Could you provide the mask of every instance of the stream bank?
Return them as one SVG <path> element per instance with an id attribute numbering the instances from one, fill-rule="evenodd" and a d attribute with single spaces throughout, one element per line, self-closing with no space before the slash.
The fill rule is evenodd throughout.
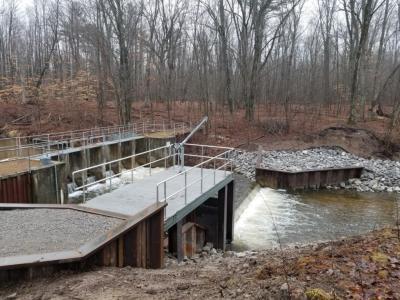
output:
<path id="1" fill-rule="evenodd" d="M 387 299 L 400 299 L 400 246 L 397 229 L 387 228 L 360 236 L 327 243 L 320 243 L 301 247 L 278 250 L 216 253 L 188 260 L 179 264 L 175 261 L 169 262 L 166 268 L 157 270 L 134 269 L 129 267 L 123 268 L 98 268 L 82 273 L 67 272 L 59 273 L 52 277 L 2 286 L 0 293 L 0 299 L 19 299 L 23 300 L 44 299 L 186 299 L 218 299 L 222 298 L 239 299 L 360 299 L 382 298 Z M 318 294 L 321 298 L 311 298 Z"/>

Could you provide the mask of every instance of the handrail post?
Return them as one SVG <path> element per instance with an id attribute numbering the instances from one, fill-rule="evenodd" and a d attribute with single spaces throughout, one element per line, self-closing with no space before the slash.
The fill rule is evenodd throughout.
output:
<path id="1" fill-rule="evenodd" d="M 230 168 L 231 174 L 233 171 L 233 164 L 232 153 L 233 155 L 232 151 L 229 151 L 229 156 Z"/>
<path id="2" fill-rule="evenodd" d="M 109 163 L 109 175 L 110 173 L 109 178 L 109 183 L 110 187 L 109 185 L 109 191 L 111 191 L 112 180 L 111 175 L 111 163 Z"/>
<path id="3" fill-rule="evenodd" d="M 185 206 L 187 203 L 187 171 L 185 171 L 184 180 L 185 180 L 184 185 L 185 183 L 185 191 L 184 195 L 185 201 Z"/>
<path id="4" fill-rule="evenodd" d="M 151 150 L 149 153 L 149 174 L 151 177 Z"/>
<path id="5" fill-rule="evenodd" d="M 166 170 L 167 168 L 167 147 L 165 147 L 164 150 L 164 166 Z"/>
<path id="6" fill-rule="evenodd" d="M 213 171 L 214 175 L 213 173 L 214 180 L 213 178 L 214 182 L 214 186 L 216 183 L 216 160 L 215 159 L 213 160 L 214 164 L 214 173 Z"/>
<path id="7" fill-rule="evenodd" d="M 132 163 L 131 167 L 131 181 L 133 184 L 133 170 L 134 168 Z M 131 161 L 132 162 L 132 158 Z"/>
<path id="8" fill-rule="evenodd" d="M 203 163 L 201 166 L 201 193 L 203 193 Z"/>
<path id="9" fill-rule="evenodd" d="M 225 162 L 227 161 L 227 153 L 225 153 L 224 156 L 224 177 L 226 177 L 226 169 L 227 167 Z"/>
<path id="10" fill-rule="evenodd" d="M 168 200 L 167 199 L 166 185 L 166 181 L 164 181 L 164 201 Z"/>
<path id="11" fill-rule="evenodd" d="M 173 166 L 175 169 L 176 161 L 176 150 L 174 146 L 173 146 L 172 150 L 173 148 Z"/>

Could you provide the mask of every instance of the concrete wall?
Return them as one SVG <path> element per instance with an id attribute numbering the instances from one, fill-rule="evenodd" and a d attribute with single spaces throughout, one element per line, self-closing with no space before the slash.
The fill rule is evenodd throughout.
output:
<path id="1" fill-rule="evenodd" d="M 61 203 L 61 199 L 67 199 L 66 181 L 65 172 L 65 164 L 60 162 L 54 162 L 50 164 L 32 168 L 30 172 L 26 170 L 22 172 L 6 176 L 0 178 L 0 202 L 5 203 L 53 203 L 51 204 Z"/>
<path id="2" fill-rule="evenodd" d="M 165 138 L 161 138 L 147 137 L 142 139 L 138 139 L 136 145 L 136 153 L 139 153 L 164 146 L 169 142 L 172 144 L 176 142 L 176 137 Z M 147 163 L 151 160 L 154 161 L 161 158 L 165 156 L 164 150 L 159 150 L 151 153 L 151 159 L 148 154 L 137 157 L 136 161 L 138 165 L 142 165 Z M 151 167 L 164 167 L 165 162 L 161 161 L 161 162 L 156 163 Z M 171 162 L 168 163 L 171 164 Z"/>
<path id="3" fill-rule="evenodd" d="M 72 180 L 72 173 L 77 170 L 100 164 L 105 162 L 119 159 L 123 157 L 131 155 L 135 153 L 136 145 L 136 140 L 130 140 L 126 141 L 92 146 L 85 149 L 80 148 L 75 151 L 71 151 L 67 153 L 58 155 L 56 154 L 50 158 L 53 160 L 57 160 L 65 162 L 65 171 L 68 182 Z M 121 162 L 111 164 L 111 168 L 114 173 L 118 173 L 124 168 L 130 168 L 136 164 L 130 158 Z M 97 180 L 103 178 L 105 171 L 109 170 L 109 165 L 91 170 L 89 170 L 87 176 L 96 176 Z"/>
<path id="4" fill-rule="evenodd" d="M 53 204 L 61 203 L 61 198 L 67 199 L 66 179 L 65 172 L 65 164 L 57 162 L 51 165 L 34 170 L 32 170 L 30 174 L 31 178 L 32 203 Z M 62 192 L 63 196 L 60 196 Z"/>
<path id="5" fill-rule="evenodd" d="M 66 184 L 72 181 L 72 173 L 77 170 L 96 165 L 109 161 L 118 159 L 138 153 L 163 146 L 168 142 L 174 142 L 175 138 L 139 138 L 125 141 L 93 146 L 85 149 L 80 148 L 75 151 L 71 151 L 60 155 L 56 154 L 50 158 L 54 161 L 58 161 L 54 165 L 44 166 L 31 172 L 30 179 L 31 203 L 60 203 L 61 199 L 60 192 L 62 191 L 65 202 L 67 199 L 67 191 Z M 149 155 L 144 155 L 135 159 L 130 158 L 110 165 L 114 173 L 119 173 L 123 168 L 128 169 L 149 162 Z M 109 170 L 109 166 L 107 165 L 88 171 L 87 176 L 95 176 L 97 180 L 104 178 L 105 171 Z M 164 150 L 161 150 L 152 154 L 151 159 L 153 161 L 165 156 Z M 152 165 L 152 167 L 164 167 L 166 162 L 162 161 L 157 164 Z M 83 178 L 75 178 L 78 184 L 82 184 Z M 172 164 L 172 160 L 167 163 Z"/>

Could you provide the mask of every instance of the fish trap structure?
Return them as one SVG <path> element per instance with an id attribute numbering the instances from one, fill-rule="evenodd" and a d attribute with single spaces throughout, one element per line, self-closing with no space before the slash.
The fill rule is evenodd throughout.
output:
<path id="1" fill-rule="evenodd" d="M 234 204 L 234 182 L 232 170 L 232 148 L 186 143 L 196 130 L 193 130 L 182 143 L 172 143 L 168 141 L 162 146 L 75 170 L 70 174 L 75 193 L 80 193 L 83 202 L 79 205 L 5 204 L 0 205 L 1 232 L 5 233 L 4 245 L 0 251 L 0 278 L 4 281 L 19 278 L 31 278 L 47 274 L 65 268 L 79 269 L 89 265 L 112 266 L 128 266 L 151 268 L 161 268 L 163 264 L 164 246 L 180 260 L 201 250 L 205 243 L 212 243 L 215 248 L 224 249 L 233 240 Z M 147 173 L 139 178 L 134 176 L 139 167 Z M 133 168 L 126 170 L 119 170 L 120 164 L 131 164 Z M 93 187 L 104 186 L 100 193 L 93 193 Z M 116 179 L 126 178 L 124 182 L 116 184 Z M 29 234 L 29 227 L 38 229 Z M 42 217 L 36 215 L 41 209 Z M 61 216 L 52 217 L 62 211 Z M 207 120 L 203 120 L 196 129 Z M 15 224 L 9 220 L 17 220 Z M 100 232 L 94 228 L 102 228 Z M 82 228 L 88 229 L 82 233 Z M 94 219 L 98 221 L 88 222 Z"/>

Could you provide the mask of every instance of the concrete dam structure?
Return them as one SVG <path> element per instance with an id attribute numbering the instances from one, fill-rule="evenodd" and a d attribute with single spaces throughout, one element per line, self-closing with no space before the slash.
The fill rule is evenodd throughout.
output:
<path id="1" fill-rule="evenodd" d="M 124 126 L 97 128 L 88 130 L 46 134 L 38 136 L 22 137 L 0 139 L 0 168 L 0 203 L 38 203 L 59 204 L 68 202 L 68 186 L 72 181 L 72 172 L 105 162 L 112 161 L 162 146 L 168 142 L 172 142 L 190 130 L 190 126 L 184 123 L 160 124 L 146 122 Z M 113 163 L 108 171 L 118 173 L 123 169 L 130 169 L 147 161 L 149 157 L 137 157 L 137 160 L 122 160 L 118 163 Z M 106 169 L 88 176 L 95 176 L 99 179 L 105 176 Z"/>
<path id="2" fill-rule="evenodd" d="M 234 210 L 234 186 L 232 156 L 233 148 L 185 143 L 193 132 L 188 135 L 184 143 L 175 143 L 179 136 L 189 132 L 190 126 L 170 126 L 166 128 L 164 123 L 163 131 L 151 130 L 137 134 L 120 131 L 117 138 L 104 137 L 99 140 L 87 138 L 85 142 L 69 140 L 54 142 L 50 135 L 46 141 L 46 151 L 26 158 L 23 151 L 19 151 L 21 156 L 6 159 L 0 163 L 1 176 L 0 181 L 0 229 L 4 246 L 0 251 L 0 279 L 4 281 L 47 275 L 61 269 L 83 269 L 92 265 L 124 267 L 128 266 L 150 268 L 161 268 L 164 264 L 164 248 L 176 255 L 179 261 L 198 253 L 206 243 L 212 243 L 217 249 L 224 249 L 233 240 Z M 70 204 L 73 194 L 78 195 L 76 204 Z M 141 177 L 134 176 L 139 170 L 145 171 Z M 11 174 L 7 169 L 11 169 L 17 173 Z M 134 126 L 129 129 L 146 127 Z M 118 183 L 124 177 L 123 184 Z"/>

